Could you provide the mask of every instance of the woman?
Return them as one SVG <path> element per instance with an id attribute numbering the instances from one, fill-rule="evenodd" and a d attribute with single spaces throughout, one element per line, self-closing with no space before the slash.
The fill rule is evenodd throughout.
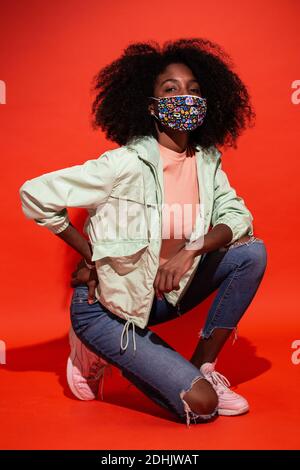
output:
<path id="1" fill-rule="evenodd" d="M 106 367 L 115 365 L 126 378 L 159 405 L 168 409 L 182 422 L 202 423 L 217 415 L 239 415 L 249 410 L 248 400 L 229 389 L 229 381 L 214 369 L 218 355 L 254 297 L 265 271 L 267 257 L 264 242 L 253 234 L 252 215 L 230 184 L 221 164 L 221 153 L 215 145 L 236 146 L 237 138 L 254 117 L 247 89 L 230 65 L 230 59 L 219 46 L 207 40 L 195 38 L 168 42 L 161 48 L 154 42 L 133 44 L 126 48 L 121 57 L 101 70 L 95 78 L 94 88 L 97 93 L 93 105 L 94 128 L 100 127 L 119 147 L 83 164 L 49 173 L 25 182 L 20 189 L 23 211 L 27 217 L 46 227 L 84 256 L 72 278 L 73 294 L 71 306 L 71 354 L 68 361 L 68 382 L 74 394 L 82 400 L 96 398 L 100 381 Z M 151 330 L 151 326 L 177 318 L 199 304 L 216 290 L 216 296 L 209 310 L 205 325 L 199 334 L 200 340 L 189 361 Z M 90 214 L 84 228 L 89 240 L 82 236 L 69 221 L 67 207 L 84 207 Z"/>

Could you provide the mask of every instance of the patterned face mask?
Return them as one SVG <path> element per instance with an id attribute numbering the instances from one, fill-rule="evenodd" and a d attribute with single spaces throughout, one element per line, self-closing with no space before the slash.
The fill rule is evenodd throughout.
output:
<path id="1" fill-rule="evenodd" d="M 158 100 L 158 117 L 154 114 L 153 114 L 162 124 L 174 129 L 185 131 L 190 131 L 195 129 L 202 124 L 206 114 L 207 108 L 207 99 L 194 95 L 176 95 L 158 98 L 152 97 L 148 97 Z"/>

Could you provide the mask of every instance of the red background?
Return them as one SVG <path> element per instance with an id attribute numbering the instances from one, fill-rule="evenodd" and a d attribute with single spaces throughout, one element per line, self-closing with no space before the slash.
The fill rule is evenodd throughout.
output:
<path id="1" fill-rule="evenodd" d="M 292 342 L 300 338 L 298 293 L 299 251 L 298 175 L 300 150 L 299 129 L 300 104 L 292 104 L 292 81 L 299 79 L 300 54 L 299 25 L 300 3 L 296 0 L 239 1 L 235 0 L 200 2 L 196 1 L 104 1 L 88 0 L 0 2 L 0 79 L 5 81 L 7 88 L 6 104 L 0 106 L 0 119 L 2 250 L 0 339 L 7 345 L 7 363 L 0 366 L 0 446 L 4 449 L 64 448 L 135 449 L 141 448 L 194 449 L 222 449 L 299 448 L 299 367 L 291 362 Z M 218 367 L 250 402 L 250 414 L 233 418 L 221 417 L 212 423 L 186 429 L 170 420 L 170 416 L 121 377 L 116 368 L 104 384 L 105 402 L 80 402 L 71 396 L 66 384 L 65 368 L 68 351 L 69 310 L 71 289 L 69 285 L 71 274 L 80 256 L 61 240 L 23 216 L 18 190 L 24 181 L 47 172 L 81 163 L 117 146 L 92 129 L 90 123 L 91 79 L 98 70 L 117 57 L 128 43 L 153 39 L 161 43 L 165 40 L 194 36 L 205 37 L 217 42 L 232 56 L 237 72 L 247 85 L 257 114 L 256 126 L 242 134 L 237 149 L 224 152 L 223 166 L 233 186 L 254 215 L 255 235 L 265 240 L 268 252 L 268 269 L 259 290 L 239 326 L 239 339 L 232 347 L 229 343 L 220 357 Z M 213 297 L 183 317 L 153 329 L 189 359 L 196 345 L 197 335 Z M 83 209 L 69 209 L 70 219 L 80 229 L 87 214 Z"/>

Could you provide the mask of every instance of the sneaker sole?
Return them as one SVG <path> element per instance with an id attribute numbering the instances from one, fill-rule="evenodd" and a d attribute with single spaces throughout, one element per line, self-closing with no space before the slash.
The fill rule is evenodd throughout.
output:
<path id="1" fill-rule="evenodd" d="M 72 393 L 79 399 L 83 401 L 89 401 L 95 399 L 96 399 L 96 397 L 89 399 L 81 397 L 74 385 L 72 373 L 73 367 L 72 361 L 70 356 L 69 355 L 67 362 L 67 382 Z"/>
<path id="2" fill-rule="evenodd" d="M 235 416 L 239 415 L 244 414 L 249 411 L 249 406 L 245 406 L 245 407 L 238 410 L 233 410 L 227 409 L 229 410 L 224 409 L 220 409 L 218 410 L 218 414 L 222 416 Z"/>

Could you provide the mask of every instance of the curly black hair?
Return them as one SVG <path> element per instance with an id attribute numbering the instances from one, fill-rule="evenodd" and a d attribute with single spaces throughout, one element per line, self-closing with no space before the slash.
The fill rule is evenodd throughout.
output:
<path id="1" fill-rule="evenodd" d="M 207 39 L 201 38 L 186 38 L 173 41 L 166 41 L 162 47 L 155 41 L 133 43 L 129 44 L 119 58 L 103 68 L 92 79 L 92 91 L 96 93 L 92 106 L 92 125 L 94 129 L 101 128 L 108 139 L 122 145 L 126 145 L 131 138 L 151 135 L 158 138 L 153 119 L 148 111 L 149 102 L 148 97 L 153 95 L 154 86 L 156 78 L 170 63 L 183 63 L 189 67 L 199 83 L 202 93 L 207 99 L 207 113 L 202 125 L 190 132 L 189 141 L 194 144 L 200 144 L 205 150 L 212 145 L 221 145 L 236 148 L 236 139 L 247 126 L 252 127 L 256 115 L 250 102 L 250 97 L 246 87 L 237 74 L 233 71 L 234 65 L 230 56 L 217 44 Z"/>

